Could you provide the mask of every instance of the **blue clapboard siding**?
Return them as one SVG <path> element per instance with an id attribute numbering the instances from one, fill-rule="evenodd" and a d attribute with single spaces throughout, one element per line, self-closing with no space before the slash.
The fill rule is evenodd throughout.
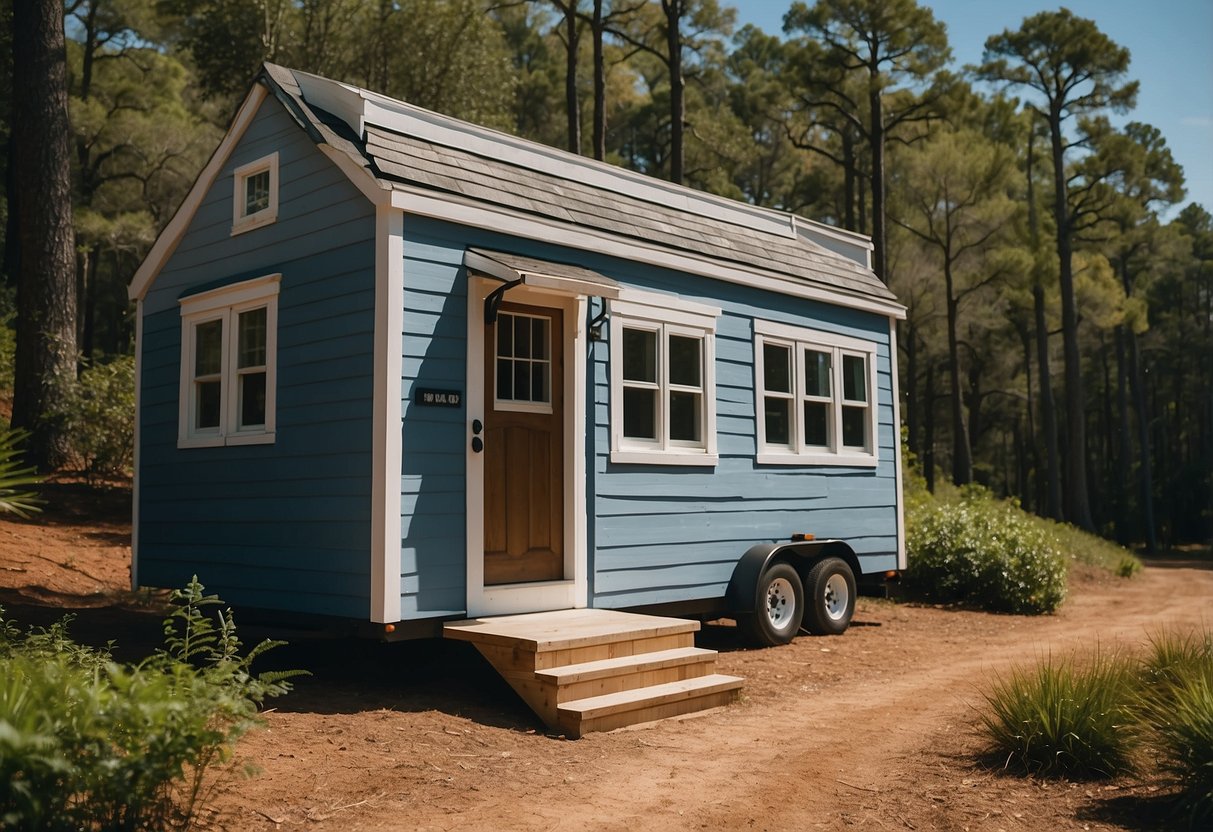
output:
<path id="1" fill-rule="evenodd" d="M 183 239 L 145 297 L 142 363 L 139 564 L 141 585 L 179 587 L 193 574 L 228 603 L 367 619 L 370 609 L 371 416 L 374 302 L 374 213 L 372 207 L 271 97 L 262 106 L 199 209 Z M 180 343 L 179 296 L 198 286 L 281 272 L 278 318 L 277 431 L 273 445 L 177 449 Z M 233 169 L 275 151 L 279 152 L 279 220 L 268 226 L 231 237 Z"/>
<path id="2" fill-rule="evenodd" d="M 617 607 L 722 596 L 738 557 L 755 542 L 788 538 L 794 531 L 847 539 L 860 556 L 865 572 L 896 568 L 896 491 L 888 319 L 883 317 L 587 253 L 420 218 L 406 217 L 403 368 L 402 601 L 405 617 L 463 610 L 465 583 L 465 422 L 470 416 L 462 409 L 418 408 L 409 403 L 413 386 L 465 389 L 466 276 L 461 266 L 464 248 L 476 246 L 583 265 L 630 286 L 672 293 L 723 308 L 717 331 L 717 395 L 719 464 L 714 468 L 613 464 L 609 462 L 609 345 L 593 343 L 587 374 L 587 481 L 591 605 Z M 879 465 L 874 468 L 763 466 L 756 464 L 753 346 L 753 320 L 769 320 L 866 339 L 876 343 Z"/>

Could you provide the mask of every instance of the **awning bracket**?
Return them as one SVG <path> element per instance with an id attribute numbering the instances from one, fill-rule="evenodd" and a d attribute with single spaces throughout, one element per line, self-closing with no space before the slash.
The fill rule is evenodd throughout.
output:
<path id="1" fill-rule="evenodd" d="M 485 326 L 494 324 L 497 320 L 499 308 L 505 293 L 510 289 L 522 283 L 524 278 L 520 277 L 518 279 L 504 283 L 496 288 L 485 298 L 484 307 Z"/>

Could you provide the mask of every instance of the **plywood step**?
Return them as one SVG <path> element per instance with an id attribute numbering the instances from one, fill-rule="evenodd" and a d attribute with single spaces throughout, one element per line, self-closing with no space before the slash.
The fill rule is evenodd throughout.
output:
<path id="1" fill-rule="evenodd" d="M 714 662 L 716 651 L 693 647 L 685 647 L 569 665 L 537 671 L 536 675 L 539 679 L 565 686 L 581 682 L 591 681 L 618 675 L 622 673 L 644 673 L 679 666 Z"/>
<path id="2" fill-rule="evenodd" d="M 635 614 L 611 610 L 581 609 L 484 618 L 450 622 L 444 625 L 444 636 L 476 643 L 508 647 L 538 652 L 565 650 L 681 634 L 692 634 L 700 628 L 698 621 Z"/>
<path id="3" fill-rule="evenodd" d="M 574 738 L 593 731 L 601 731 L 706 709 L 734 701 L 744 682 L 741 678 L 720 674 L 711 675 L 566 702 L 558 705 L 558 721 Z"/>

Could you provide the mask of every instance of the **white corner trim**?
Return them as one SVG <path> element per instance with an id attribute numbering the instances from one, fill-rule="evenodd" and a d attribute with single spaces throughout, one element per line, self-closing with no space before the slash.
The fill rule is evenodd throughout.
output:
<path id="1" fill-rule="evenodd" d="M 242 137 L 269 92 L 263 84 L 255 84 L 237 111 L 224 137 L 195 181 L 188 194 L 158 237 L 134 275 L 128 288 L 128 297 L 135 300 L 143 298 L 155 277 L 178 245 L 203 199 L 213 185 L 236 145 Z"/>
<path id="2" fill-rule="evenodd" d="M 132 521 L 131 546 L 130 581 L 132 591 L 139 590 L 138 569 L 141 480 L 140 466 L 141 458 L 141 396 L 143 329 L 143 301 L 140 297 L 136 302 L 135 331 L 135 388 L 134 403 L 135 411 L 133 445 Z"/>
<path id="3" fill-rule="evenodd" d="M 908 554 L 906 546 L 905 504 L 903 486 L 903 464 L 898 371 L 899 364 L 897 351 L 896 322 L 890 319 L 889 330 L 889 347 L 891 368 L 894 439 L 895 444 L 894 457 L 895 481 L 897 508 L 897 569 L 902 570 L 908 569 Z"/>
<path id="4" fill-rule="evenodd" d="M 232 205 L 233 217 L 230 235 L 233 236 L 277 222 L 279 206 L 279 152 L 275 152 L 236 168 L 232 173 L 233 187 Z M 247 190 L 244 185 L 245 180 L 263 172 L 268 172 L 268 195 L 269 201 L 266 208 L 251 214 L 247 213 Z"/>
<path id="5" fill-rule="evenodd" d="M 687 252 L 678 252 L 639 240 L 626 239 L 601 231 L 534 216 L 526 216 L 498 206 L 491 206 L 453 195 L 442 195 L 420 189 L 397 185 L 392 192 L 391 203 L 407 213 L 621 258 L 636 263 L 660 267 L 769 291 L 899 319 L 906 318 L 906 309 L 895 301 L 886 301 L 812 284 L 784 275 L 745 268 Z"/>
<path id="6" fill-rule="evenodd" d="M 401 507 L 400 479 L 403 448 L 401 386 L 402 359 L 404 259 L 403 242 L 403 213 L 382 201 L 376 207 L 373 419 L 372 443 L 370 620 L 375 623 L 395 623 L 401 618 Z"/>

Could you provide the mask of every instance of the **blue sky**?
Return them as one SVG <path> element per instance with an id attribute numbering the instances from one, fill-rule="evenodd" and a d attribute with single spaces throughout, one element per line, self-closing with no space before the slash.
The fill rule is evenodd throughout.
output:
<path id="1" fill-rule="evenodd" d="M 1137 107 L 1124 117 L 1113 117 L 1116 123 L 1137 119 L 1159 127 L 1176 159 L 1184 167 L 1188 201 L 1196 201 L 1213 212 L 1213 0 L 1071 0 L 1063 4 L 1082 17 L 1092 18 L 1104 33 L 1131 52 L 1130 78 L 1140 81 Z M 1035 0 L 919 0 L 946 24 L 956 66 L 980 61 L 986 37 L 1008 28 L 1017 29 L 1024 17 L 1063 5 Z M 738 7 L 738 24 L 752 23 L 770 33 L 782 32 L 782 18 L 792 0 L 722 0 L 722 4 Z"/>

